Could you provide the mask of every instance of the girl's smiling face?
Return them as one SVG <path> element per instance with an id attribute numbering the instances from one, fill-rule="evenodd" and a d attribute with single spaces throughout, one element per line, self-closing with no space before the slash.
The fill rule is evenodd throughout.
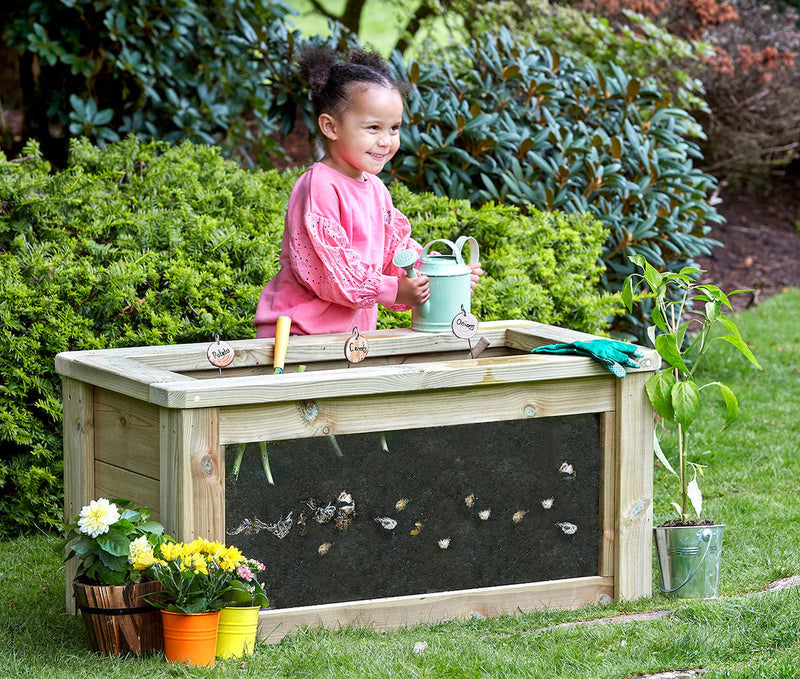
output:
<path id="1" fill-rule="evenodd" d="M 402 95 L 395 89 L 371 84 L 355 83 L 352 87 L 349 103 L 345 110 L 335 115 L 324 113 L 318 119 L 319 126 L 328 141 L 328 151 L 322 162 L 351 178 L 361 178 L 363 173 L 378 174 L 399 148 L 403 108 Z"/>

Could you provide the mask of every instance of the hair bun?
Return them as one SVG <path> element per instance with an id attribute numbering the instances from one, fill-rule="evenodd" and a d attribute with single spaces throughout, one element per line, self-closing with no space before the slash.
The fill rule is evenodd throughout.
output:
<path id="1" fill-rule="evenodd" d="M 328 80 L 331 70 L 339 61 L 339 57 L 333 49 L 322 46 L 305 46 L 298 54 L 299 71 L 301 79 L 309 88 L 313 96 L 318 96 L 324 88 Z"/>
<path id="2" fill-rule="evenodd" d="M 378 53 L 361 50 L 353 50 L 349 55 L 348 61 L 353 64 L 367 66 L 382 73 L 388 73 L 388 70 L 383 59 Z"/>

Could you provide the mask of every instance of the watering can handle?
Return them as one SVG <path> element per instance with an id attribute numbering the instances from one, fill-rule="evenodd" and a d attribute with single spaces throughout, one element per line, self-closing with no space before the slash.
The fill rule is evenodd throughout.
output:
<path id="1" fill-rule="evenodd" d="M 470 236 L 460 236 L 455 243 L 454 249 L 458 257 L 463 261 L 462 249 L 465 242 L 469 242 L 470 252 L 470 258 L 468 264 L 470 267 L 479 263 L 479 249 L 478 244 L 475 238 Z"/>
<path id="2" fill-rule="evenodd" d="M 455 243 L 446 239 L 439 239 L 433 240 L 425 245 L 420 255 L 421 258 L 428 254 L 430 246 L 436 243 L 444 243 L 450 248 L 454 255 L 458 264 L 464 264 L 462 253 L 462 249 L 465 242 L 469 242 L 470 248 L 470 256 L 469 265 L 472 266 L 478 263 L 479 259 L 479 249 L 478 244 L 474 237 L 468 236 L 460 236 Z"/>
<path id="3" fill-rule="evenodd" d="M 447 245 L 451 250 L 458 260 L 460 260 L 460 256 L 458 252 L 456 252 L 454 243 L 452 241 L 445 239 L 436 239 L 427 243 L 422 250 L 420 254 L 420 259 L 427 255 L 430 247 L 431 246 L 436 243 L 443 243 Z"/>
<path id="4" fill-rule="evenodd" d="M 662 592 L 667 594 L 676 592 L 687 584 L 697 572 L 704 561 L 707 555 L 711 545 L 712 534 L 709 529 L 705 529 L 698 532 L 696 536 L 699 542 L 705 542 L 705 549 L 702 556 L 694 562 L 687 577 L 681 584 L 674 588 L 665 588 L 659 572 L 659 588 Z"/>

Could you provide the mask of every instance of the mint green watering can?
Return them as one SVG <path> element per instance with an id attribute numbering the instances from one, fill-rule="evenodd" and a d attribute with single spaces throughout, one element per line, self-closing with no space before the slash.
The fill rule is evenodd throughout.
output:
<path id="1" fill-rule="evenodd" d="M 444 239 L 433 240 L 424 247 L 420 255 L 419 273 L 429 277 L 430 299 L 422 305 L 412 310 L 412 329 L 424 332 L 451 332 L 453 319 L 457 314 L 470 311 L 471 291 L 470 280 L 471 266 L 479 262 L 479 250 L 477 242 L 473 237 L 461 236 L 454 242 Z M 413 268 L 417 258 L 415 250 L 397 252 L 393 260 L 395 265 L 405 269 L 409 277 L 415 277 L 417 272 Z M 438 243 L 445 244 L 450 249 L 449 253 L 429 253 L 431 246 Z M 463 243 L 469 243 L 470 255 L 469 262 L 465 263 L 462 254 Z"/>

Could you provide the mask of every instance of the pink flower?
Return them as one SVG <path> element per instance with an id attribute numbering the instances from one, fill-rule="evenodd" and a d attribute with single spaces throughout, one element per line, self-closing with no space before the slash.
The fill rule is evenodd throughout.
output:
<path id="1" fill-rule="evenodd" d="M 244 566 L 239 566 L 236 571 L 238 576 L 244 580 L 248 581 L 253 579 L 254 575 L 248 568 Z"/>

